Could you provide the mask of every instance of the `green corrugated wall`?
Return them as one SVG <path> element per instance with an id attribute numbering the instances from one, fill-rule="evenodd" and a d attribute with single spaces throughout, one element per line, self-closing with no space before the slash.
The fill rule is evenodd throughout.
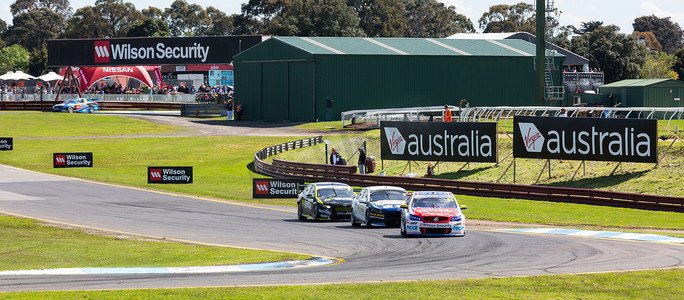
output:
<path id="1" fill-rule="evenodd" d="M 535 105 L 534 92 L 534 71 L 531 57 L 499 57 L 453 56 L 449 57 L 435 56 L 363 56 L 319 55 L 316 59 L 317 84 L 316 89 L 316 98 L 318 103 L 323 103 L 328 99 L 334 99 L 333 119 L 338 121 L 341 112 L 351 110 L 443 105 L 445 104 L 458 105 L 461 99 L 466 99 L 471 106 L 528 105 Z M 330 114 L 328 106 L 318 105 L 317 113 L 318 119 L 327 120 Z"/>

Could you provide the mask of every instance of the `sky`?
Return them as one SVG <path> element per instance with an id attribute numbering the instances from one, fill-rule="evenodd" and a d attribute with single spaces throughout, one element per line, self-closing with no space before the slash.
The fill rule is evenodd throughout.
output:
<path id="1" fill-rule="evenodd" d="M 660 18 L 669 17 L 680 26 L 684 26 L 684 0 L 554 0 L 555 6 L 562 12 L 559 19 L 561 25 L 572 25 L 579 27 L 582 22 L 595 21 L 603 21 L 605 25 L 612 24 L 618 25 L 623 33 L 631 33 L 633 20 L 638 17 L 648 15 L 655 15 Z M 439 0 L 447 5 L 455 6 L 458 13 L 463 14 L 470 18 L 477 30 L 481 31 L 477 22 L 484 12 L 488 11 L 490 6 L 500 4 L 515 4 L 520 2 L 535 3 L 531 0 Z M 199 4 L 203 7 L 213 6 L 229 14 L 240 13 L 241 5 L 248 0 L 185 0 L 189 3 Z M 16 0 L 0 0 L 0 18 L 11 25 L 11 16 L 9 6 Z M 81 7 L 94 5 L 95 0 L 69 0 L 74 11 Z M 148 7 L 150 2 L 143 0 L 124 0 L 124 2 L 130 2 L 135 5 L 136 9 L 141 10 Z M 153 6 L 162 9 L 169 7 L 174 0 L 155 0 Z"/>

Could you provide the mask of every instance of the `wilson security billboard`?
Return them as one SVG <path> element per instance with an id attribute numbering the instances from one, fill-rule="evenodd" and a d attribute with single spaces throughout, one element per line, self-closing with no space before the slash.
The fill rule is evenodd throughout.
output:
<path id="1" fill-rule="evenodd" d="M 185 64 L 205 64 L 228 63 L 232 60 L 233 56 L 261 42 L 262 36 L 219 36 L 215 37 L 163 37 L 91 39 L 48 40 L 48 66 L 107 66 Z"/>
<path id="2" fill-rule="evenodd" d="M 497 136 L 496 123 L 462 122 L 405 122 L 383 121 L 381 125 L 381 159 L 395 160 L 428 161 L 486 162 L 497 163 Z"/>
<path id="3" fill-rule="evenodd" d="M 515 158 L 530 158 L 629 162 L 656 163 L 658 158 L 657 149 L 657 120 L 649 119 L 580 118 L 544 117 L 515 116 L 514 121 L 514 131 L 513 154 Z"/>

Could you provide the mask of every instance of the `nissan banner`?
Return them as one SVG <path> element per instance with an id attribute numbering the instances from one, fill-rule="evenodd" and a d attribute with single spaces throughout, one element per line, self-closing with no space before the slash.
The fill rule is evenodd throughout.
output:
<path id="1" fill-rule="evenodd" d="M 651 119 L 580 118 L 514 116 L 513 156 L 517 158 L 532 158 L 578 160 L 657 163 L 657 120 Z"/>
<path id="2" fill-rule="evenodd" d="M 426 161 L 488 162 L 497 163 L 497 123 L 463 122 L 414 122 L 384 121 L 381 124 L 381 159 L 395 160 Z"/>
<path id="3" fill-rule="evenodd" d="M 171 65 L 228 63 L 232 61 L 233 56 L 261 42 L 262 36 L 220 36 L 216 37 L 161 37 L 96 39 L 48 40 L 48 66 L 115 66 L 138 65 Z"/>
<path id="4" fill-rule="evenodd" d="M 292 179 L 279 179 L 257 178 L 253 178 L 253 198 L 297 198 L 300 191 L 299 186 L 304 184 L 304 181 Z"/>

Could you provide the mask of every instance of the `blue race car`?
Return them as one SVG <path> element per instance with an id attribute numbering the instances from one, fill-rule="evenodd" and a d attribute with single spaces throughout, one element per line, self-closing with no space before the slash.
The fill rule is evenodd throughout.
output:
<path id="1" fill-rule="evenodd" d="M 83 98 L 76 98 L 74 99 L 69 99 L 59 104 L 57 104 L 52 107 L 52 112 L 67 112 L 72 113 L 76 112 L 83 113 L 93 113 L 99 109 L 97 102 L 89 99 Z"/>
<path id="2" fill-rule="evenodd" d="M 351 226 L 358 227 L 363 222 L 367 227 L 378 226 L 398 226 L 400 222 L 401 212 L 400 206 L 406 203 L 407 199 L 407 192 L 404 188 L 389 186 L 370 186 L 362 189 L 354 200 L 352 205 Z"/>

